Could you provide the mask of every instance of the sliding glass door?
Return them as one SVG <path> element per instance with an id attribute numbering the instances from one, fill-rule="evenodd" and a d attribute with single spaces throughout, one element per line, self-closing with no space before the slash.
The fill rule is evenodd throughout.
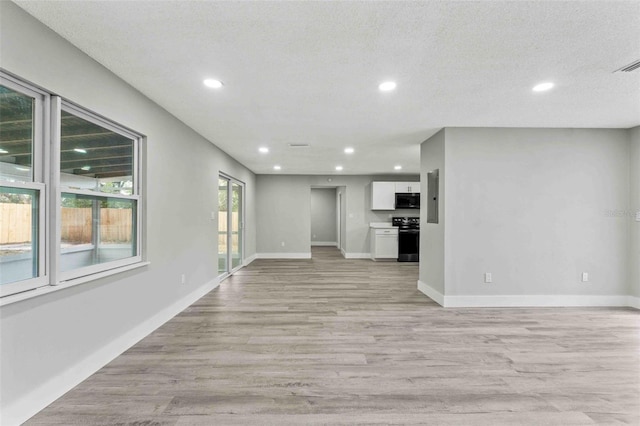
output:
<path id="1" fill-rule="evenodd" d="M 242 227 L 243 223 L 243 187 L 241 183 L 231 182 L 231 196 L 229 208 L 231 212 L 229 229 L 230 229 L 229 235 L 231 240 L 230 249 L 231 247 L 231 269 L 232 271 L 238 268 L 242 265 L 243 253 L 243 231 Z"/>
<path id="2" fill-rule="evenodd" d="M 228 204 L 229 180 L 221 177 L 219 181 L 218 202 L 219 206 L 218 221 L 218 269 L 219 275 L 224 275 L 229 273 L 228 263 L 229 251 L 227 226 L 228 220 Z"/>
<path id="3" fill-rule="evenodd" d="M 219 209 L 218 220 L 218 271 L 220 276 L 225 276 L 237 270 L 243 264 L 243 247 L 244 237 L 243 233 L 244 215 L 244 186 L 242 183 L 224 175 L 220 175 L 219 179 L 218 198 Z"/>

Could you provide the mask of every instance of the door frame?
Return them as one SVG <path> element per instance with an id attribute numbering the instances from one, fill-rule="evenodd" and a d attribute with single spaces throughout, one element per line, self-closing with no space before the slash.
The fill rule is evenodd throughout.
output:
<path id="1" fill-rule="evenodd" d="M 218 274 L 221 280 L 231 275 L 244 266 L 245 254 L 245 220 L 246 210 L 245 206 L 246 194 L 246 184 L 243 182 L 223 172 L 219 172 L 218 179 L 227 180 L 227 234 L 226 239 L 227 243 L 226 264 L 226 271 Z M 232 268 L 233 261 L 232 240 L 232 205 L 233 199 L 232 190 L 233 184 L 239 185 L 241 188 L 240 212 L 238 220 L 238 231 L 240 234 L 239 240 L 240 250 L 240 263 L 234 268 Z M 220 211 L 218 206 L 218 222 L 220 219 Z M 219 234 L 219 222 L 218 224 L 217 236 Z M 219 248 L 216 250 L 220 256 Z M 218 192 L 220 186 L 218 181 Z M 219 262 L 219 256 L 216 261 Z"/>
<path id="2" fill-rule="evenodd" d="M 342 230 L 341 222 L 342 200 L 342 192 L 340 192 L 336 187 L 336 192 L 338 196 L 338 200 L 336 208 L 337 220 L 337 247 L 340 251 L 342 247 L 342 234 L 341 230 Z"/>

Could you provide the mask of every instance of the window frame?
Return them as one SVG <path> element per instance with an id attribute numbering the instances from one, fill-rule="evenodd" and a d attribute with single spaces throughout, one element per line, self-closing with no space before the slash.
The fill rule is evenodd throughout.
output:
<path id="1" fill-rule="evenodd" d="M 0 73 L 0 84 L 16 92 L 34 99 L 32 122 L 31 180 L 22 182 L 0 179 L 0 186 L 7 188 L 34 190 L 38 192 L 37 201 L 38 209 L 36 247 L 33 255 L 36 259 L 38 276 L 22 280 L 0 285 L 0 298 L 11 295 L 31 290 L 48 285 L 50 280 L 49 261 L 50 257 L 47 248 L 47 214 L 48 210 L 47 199 L 48 157 L 49 159 L 48 144 L 43 143 L 47 140 L 48 130 L 46 123 L 49 116 L 50 102 L 50 95 L 39 89 L 5 73 Z"/>
<path id="2" fill-rule="evenodd" d="M 56 158 L 52 160 L 53 197 L 57 215 L 51 249 L 55 256 L 55 279 L 52 285 L 60 285 L 84 277 L 110 270 L 142 262 L 141 240 L 142 218 L 142 174 L 140 156 L 141 143 L 143 136 L 65 99 L 59 98 L 55 103 L 55 107 L 51 114 L 56 116 L 55 122 L 59 124 L 52 134 L 52 149 Z M 103 198 L 130 200 L 135 201 L 135 224 L 134 240 L 135 255 L 125 258 L 97 264 L 90 265 L 66 271 L 60 271 L 60 259 L 62 255 L 61 244 L 61 203 L 62 193 L 76 194 L 98 199 Z M 61 119 L 62 110 L 66 112 L 132 140 L 133 146 L 132 178 L 133 182 L 132 195 L 115 194 L 96 191 L 68 188 L 60 183 Z"/>
<path id="3" fill-rule="evenodd" d="M 224 172 L 219 171 L 218 176 L 218 183 L 217 187 L 219 188 L 219 181 L 224 179 L 227 183 L 227 229 L 226 242 L 227 246 L 226 269 L 223 273 L 218 272 L 218 279 L 224 280 L 236 272 L 244 266 L 246 234 L 245 226 L 246 210 L 246 183 Z M 242 194 L 240 201 L 241 205 L 241 214 L 239 217 L 239 229 L 240 235 L 239 240 L 239 244 L 241 248 L 240 253 L 240 263 L 234 268 L 232 267 L 233 263 L 232 240 L 232 218 L 233 188 L 233 184 L 240 186 Z M 219 248 L 218 246 L 216 262 L 219 262 Z M 219 235 L 219 221 L 218 223 L 217 237 Z M 218 206 L 218 222 L 220 216 Z M 218 194 L 216 194 L 216 201 L 218 198 Z"/>
<path id="4" fill-rule="evenodd" d="M 49 276 L 47 268 L 46 229 L 46 196 L 45 192 L 46 186 L 42 183 L 32 183 L 28 184 L 16 182 L 11 182 L 7 186 L 3 180 L 1 186 L 12 189 L 19 189 L 33 190 L 37 191 L 37 204 L 38 208 L 36 248 L 32 256 L 36 259 L 38 275 L 35 277 L 0 285 L 0 297 L 3 297 L 18 293 L 35 289 L 49 284 Z"/>
<path id="5" fill-rule="evenodd" d="M 145 256 L 144 230 L 145 226 L 145 200 L 143 191 L 145 187 L 144 164 L 146 137 L 140 133 L 121 125 L 110 119 L 26 81 L 0 68 L 0 84 L 19 93 L 34 99 L 31 181 L 13 181 L 0 178 L 0 187 L 37 191 L 38 214 L 37 221 L 37 247 L 33 254 L 36 258 L 38 277 L 0 285 L 0 306 L 68 287 L 92 281 L 120 272 L 148 265 Z M 61 240 L 61 203 L 62 193 L 78 194 L 98 199 L 103 198 L 133 200 L 135 207 L 132 241 L 134 256 L 60 272 Z M 92 123 L 119 134 L 133 141 L 132 173 L 132 195 L 115 194 L 106 192 L 73 189 L 61 185 L 60 171 L 61 125 L 61 115 L 63 110 Z"/>

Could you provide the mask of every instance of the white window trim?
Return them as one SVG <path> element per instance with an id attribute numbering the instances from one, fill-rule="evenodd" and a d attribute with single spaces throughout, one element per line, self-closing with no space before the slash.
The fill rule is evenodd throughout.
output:
<path id="1" fill-rule="evenodd" d="M 46 123 L 50 109 L 49 94 L 5 73 L 0 73 L 0 84 L 11 89 L 34 99 L 32 160 L 31 167 L 31 182 L 16 182 L 0 180 L 0 185 L 9 188 L 38 190 L 38 239 L 37 252 L 33 256 L 37 256 L 38 276 L 33 278 L 0 285 L 0 298 L 8 295 L 31 290 L 48 285 L 50 280 L 49 269 L 49 254 L 47 248 L 47 214 L 48 210 L 47 197 L 47 177 L 48 165 L 46 160 L 49 153 L 45 141 L 48 135 L 48 131 Z"/>
<path id="2" fill-rule="evenodd" d="M 89 276 L 82 277 L 62 283 L 58 285 L 46 285 L 35 289 L 13 294 L 0 298 L 0 307 L 55 292 L 63 290 L 80 285 L 93 282 L 97 280 L 125 272 L 148 266 L 151 264 L 147 261 L 141 262 L 105 271 Z"/>
<path id="3" fill-rule="evenodd" d="M 36 99 L 33 128 L 34 142 L 32 149 L 32 182 L 15 182 L 0 180 L 1 187 L 38 190 L 38 277 L 0 285 L 0 306 L 6 305 L 100 279 L 112 275 L 146 266 L 151 263 L 144 259 L 144 212 L 145 204 L 142 191 L 144 187 L 144 177 L 142 168 L 145 136 L 118 124 L 107 118 L 86 109 L 10 74 L 0 68 L 0 83 L 11 89 Z M 61 196 L 62 192 L 106 198 L 129 200 L 136 200 L 136 216 L 135 255 L 127 258 L 98 264 L 63 272 L 58 271 L 61 252 L 60 242 L 61 226 L 60 220 Z M 60 182 L 60 157 L 61 113 L 63 109 L 73 114 L 133 140 L 133 195 L 114 194 L 63 187 Z"/>
<path id="4" fill-rule="evenodd" d="M 78 195 L 82 195 L 92 197 L 113 198 L 131 200 L 139 200 L 141 196 L 137 195 L 115 194 L 106 192 L 102 192 L 83 189 L 79 189 L 67 187 L 61 187 L 61 193 L 73 194 Z"/>
<path id="5" fill-rule="evenodd" d="M 220 170 L 218 174 L 218 179 L 222 178 L 228 181 L 227 194 L 228 208 L 232 201 L 232 183 L 239 184 L 242 188 L 242 198 L 241 202 L 242 208 L 242 214 L 239 220 L 239 227 L 241 231 L 241 251 L 240 255 L 241 261 L 239 265 L 231 269 L 231 265 L 228 261 L 232 245 L 231 242 L 231 234 L 227 234 L 227 245 L 228 249 L 227 266 L 228 270 L 218 275 L 219 280 L 223 280 L 232 275 L 244 266 L 246 232 L 245 228 L 246 206 L 245 202 L 246 192 L 246 183 Z M 231 214 L 227 214 L 227 229 L 231 231 L 231 222 L 232 224 Z M 216 192 L 216 201 L 218 195 Z"/>
<path id="6" fill-rule="evenodd" d="M 0 297 L 3 297 L 20 292 L 31 290 L 36 288 L 48 285 L 49 279 L 46 268 L 46 230 L 45 224 L 46 217 L 45 213 L 46 207 L 46 196 L 45 192 L 46 186 L 42 183 L 36 183 L 8 182 L 0 181 L 0 186 L 10 188 L 34 190 L 38 191 L 38 213 L 37 252 L 32 255 L 37 256 L 38 270 L 38 276 L 33 278 L 0 285 Z"/>
<path id="7" fill-rule="evenodd" d="M 61 128 L 56 128 L 52 135 L 52 151 L 56 153 L 57 158 L 52 161 L 52 186 L 55 193 L 56 203 L 55 207 L 57 216 L 60 217 L 61 201 L 62 193 L 85 195 L 91 197 L 130 200 L 135 200 L 136 209 L 135 226 L 136 230 L 135 239 L 135 255 L 125 258 L 74 269 L 67 271 L 60 271 L 59 259 L 62 254 L 61 245 L 61 220 L 55 220 L 56 227 L 52 241 L 52 253 L 55 249 L 55 258 L 57 262 L 53 276 L 52 285 L 58 285 L 81 278 L 88 277 L 106 271 L 142 262 L 142 199 L 141 195 L 142 183 L 142 172 L 140 168 L 140 152 L 143 136 L 118 125 L 103 117 L 65 100 L 58 98 L 52 115 L 57 115 L 56 123 L 61 123 L 61 114 L 63 110 L 75 116 L 131 139 L 133 143 L 133 162 L 132 166 L 133 180 L 132 195 L 114 194 L 104 192 L 78 189 L 63 186 L 60 181 Z"/>

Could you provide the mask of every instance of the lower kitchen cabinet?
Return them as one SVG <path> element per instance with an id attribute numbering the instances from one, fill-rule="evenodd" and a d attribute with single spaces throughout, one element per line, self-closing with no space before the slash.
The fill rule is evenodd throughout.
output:
<path id="1" fill-rule="evenodd" d="M 398 228 L 371 228 L 371 258 L 375 260 L 378 259 L 398 259 Z"/>

